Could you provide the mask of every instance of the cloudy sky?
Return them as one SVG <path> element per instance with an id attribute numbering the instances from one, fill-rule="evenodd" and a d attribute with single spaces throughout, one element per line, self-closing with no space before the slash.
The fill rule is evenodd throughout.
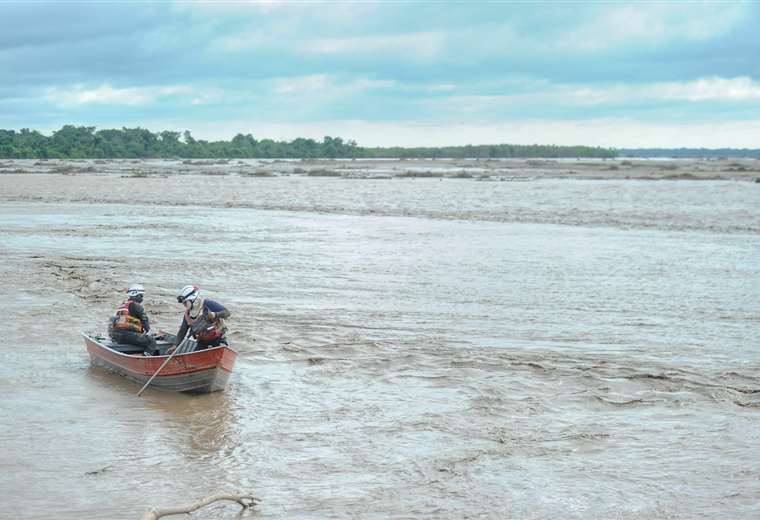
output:
<path id="1" fill-rule="evenodd" d="M 51 3 L 0 1 L 0 129 L 33 128 L 48 134 L 65 124 L 90 125 L 100 128 L 143 127 L 153 131 L 189 129 L 197 139 L 231 139 L 237 132 L 272 138 L 339 136 L 365 146 L 405 146 L 501 143 L 580 144 L 616 147 L 760 147 L 760 3 L 756 2 L 419 2 L 287 2 L 283 1 L 219 3 L 181 2 L 67 2 Z"/>

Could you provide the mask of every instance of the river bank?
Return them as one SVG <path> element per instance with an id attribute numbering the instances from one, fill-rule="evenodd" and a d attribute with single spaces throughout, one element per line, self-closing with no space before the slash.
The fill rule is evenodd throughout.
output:
<path id="1" fill-rule="evenodd" d="M 318 159 L 288 160 L 228 159 L 220 160 L 187 159 L 183 160 L 139 159 L 97 160 L 0 160 L 0 174 L 121 175 L 139 178 L 153 176 L 181 175 L 280 176 L 290 175 L 335 177 L 361 179 L 450 178 L 496 181 L 574 178 L 578 179 L 699 180 L 723 180 L 760 181 L 760 160 L 754 159 L 558 159 L 483 159 L 461 160 L 456 159 L 416 160 L 341 160 Z"/>

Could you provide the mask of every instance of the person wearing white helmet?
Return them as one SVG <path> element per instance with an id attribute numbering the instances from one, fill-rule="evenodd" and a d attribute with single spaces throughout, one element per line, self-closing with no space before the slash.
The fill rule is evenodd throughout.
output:
<path id="1" fill-rule="evenodd" d="M 188 333 L 197 341 L 196 350 L 201 350 L 222 345 L 227 345 L 226 334 L 227 328 L 224 320 L 230 317 L 231 313 L 221 304 L 211 299 L 201 297 L 201 292 L 199 287 L 195 285 L 186 285 L 178 292 L 177 301 L 183 305 L 185 310 L 179 330 L 176 337 L 175 348 L 183 341 Z"/>
<path id="2" fill-rule="evenodd" d="M 142 304 L 145 291 L 141 284 L 133 284 L 127 290 L 127 299 L 119 305 L 109 324 L 109 335 L 114 342 L 142 347 L 147 355 L 155 354 L 156 341 L 150 334 L 150 322 Z"/>

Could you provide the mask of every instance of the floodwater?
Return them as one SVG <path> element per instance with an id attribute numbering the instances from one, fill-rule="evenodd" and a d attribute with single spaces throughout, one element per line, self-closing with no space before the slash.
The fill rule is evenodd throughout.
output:
<path id="1" fill-rule="evenodd" d="M 115 175 L 50 175 L 0 174 L 0 272 L 5 323 L 0 368 L 0 469 L 1 517 L 45 519 L 137 519 L 146 508 L 185 504 L 220 491 L 249 491 L 262 501 L 242 518 L 759 518 L 760 510 L 760 185 L 747 182 L 538 179 L 528 182 L 484 183 L 461 179 L 367 179 L 169 175 L 164 178 L 126 178 Z M 139 385 L 91 367 L 79 330 L 101 331 L 123 295 L 118 291 L 133 282 L 143 283 L 154 327 L 175 332 L 182 311 L 173 296 L 180 286 L 194 282 L 232 311 L 230 341 L 240 355 L 226 392 L 193 397 L 150 390 L 138 398 Z M 193 515 L 199 518 L 234 518 L 236 504 L 215 504 Z"/>

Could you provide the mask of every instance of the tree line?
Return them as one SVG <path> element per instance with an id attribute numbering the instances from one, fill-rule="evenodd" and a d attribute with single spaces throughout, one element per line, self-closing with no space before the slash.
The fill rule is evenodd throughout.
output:
<path id="1" fill-rule="evenodd" d="M 637 148 L 635 149 L 619 149 L 618 154 L 622 157 L 641 157 L 664 158 L 706 158 L 715 159 L 732 157 L 733 158 L 756 158 L 760 159 L 760 149 L 716 148 L 671 148 L 667 149 L 647 148 Z"/>
<path id="2" fill-rule="evenodd" d="M 526 145 L 500 144 L 435 147 L 361 147 L 353 140 L 325 136 L 321 141 L 305 138 L 297 138 L 291 141 L 277 141 L 270 139 L 256 139 L 250 134 L 237 134 L 231 141 L 208 141 L 194 138 L 190 132 L 164 131 L 154 133 L 144 128 L 98 129 L 93 126 L 67 125 L 47 136 L 35 130 L 0 130 L 0 158 L 34 159 L 127 158 L 556 158 L 563 157 L 612 158 L 618 155 L 614 149 L 582 146 Z"/>

